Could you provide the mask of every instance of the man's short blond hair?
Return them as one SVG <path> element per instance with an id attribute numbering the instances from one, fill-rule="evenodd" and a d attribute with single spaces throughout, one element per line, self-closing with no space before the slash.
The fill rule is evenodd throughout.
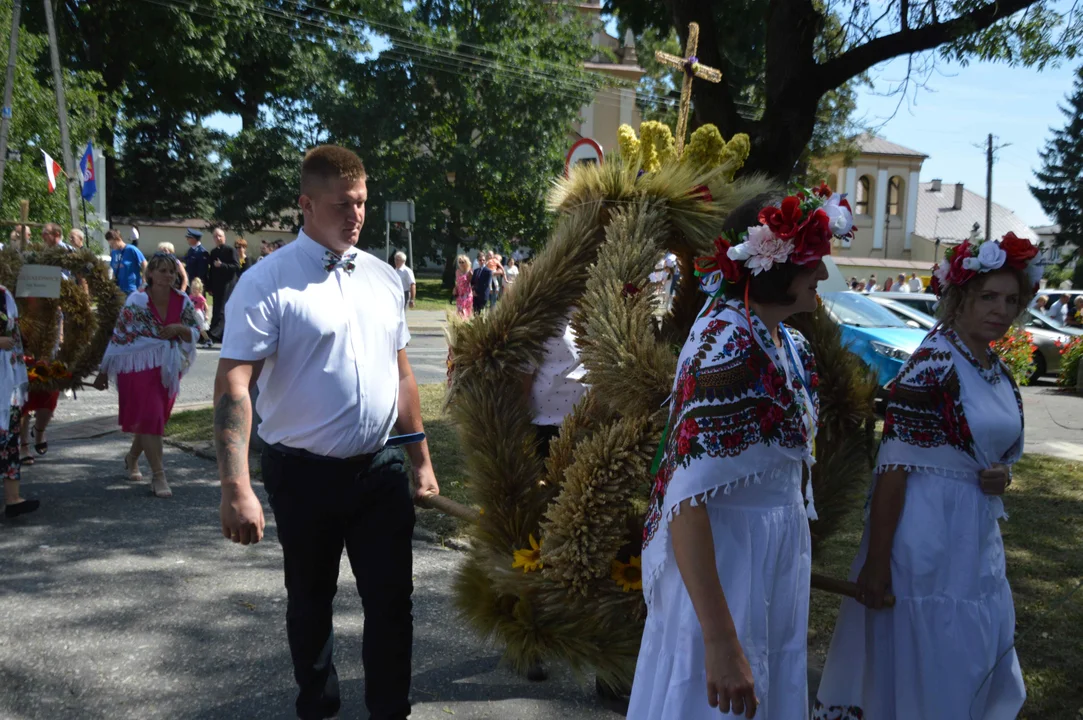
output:
<path id="1" fill-rule="evenodd" d="M 330 181 L 343 179 L 354 182 L 367 180 L 366 170 L 360 158 L 353 152 L 343 147 L 334 145 L 321 145 L 309 151 L 302 162 L 301 175 L 301 194 L 309 195 L 318 185 L 324 185 Z"/>

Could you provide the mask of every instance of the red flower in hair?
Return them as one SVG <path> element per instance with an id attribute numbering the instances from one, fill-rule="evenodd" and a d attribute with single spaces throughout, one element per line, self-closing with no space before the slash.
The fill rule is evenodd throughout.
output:
<path id="1" fill-rule="evenodd" d="M 832 234 L 830 228 L 830 217 L 821 209 L 817 209 L 802 226 L 794 239 L 795 249 L 791 256 L 790 261 L 800 265 L 808 265 L 817 262 L 823 257 L 830 254 Z"/>
<path id="2" fill-rule="evenodd" d="M 716 271 L 721 271 L 723 278 L 727 281 L 733 283 L 739 281 L 743 275 L 743 269 L 738 263 L 728 257 L 728 251 L 731 245 L 724 237 L 720 236 L 715 239 L 715 255 L 697 258 L 694 265 L 696 272 L 702 275 L 707 275 Z"/>
<path id="3" fill-rule="evenodd" d="M 829 186 L 823 181 L 820 186 L 815 188 L 812 188 L 811 191 L 815 196 L 822 198 L 829 198 L 833 193 Z"/>
<path id="4" fill-rule="evenodd" d="M 761 210 L 759 214 L 759 222 L 766 226 L 778 237 L 784 239 L 792 239 L 801 228 L 803 217 L 800 198 L 796 196 L 788 196 L 782 202 L 780 207 L 769 206 Z"/>
<path id="5" fill-rule="evenodd" d="M 1019 270 L 1025 269 L 1029 263 L 1038 253 L 1038 249 L 1028 240 L 1017 237 L 1013 232 L 1010 232 L 1001 239 L 999 246 L 1006 254 L 1006 265 Z"/>
<path id="6" fill-rule="evenodd" d="M 963 260 L 973 256 L 972 247 L 968 241 L 965 241 L 957 247 L 951 258 L 950 265 L 947 277 L 948 283 L 952 285 L 960 286 L 971 280 L 976 275 L 976 271 L 963 268 Z"/>

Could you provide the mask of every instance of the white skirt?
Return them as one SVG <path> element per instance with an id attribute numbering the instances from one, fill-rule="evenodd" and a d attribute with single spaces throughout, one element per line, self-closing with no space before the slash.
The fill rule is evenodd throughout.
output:
<path id="1" fill-rule="evenodd" d="M 761 703 L 756 716 L 759 720 L 798 720 L 809 717 L 806 658 L 811 546 L 808 522 L 800 488 L 801 465 L 795 462 L 793 475 L 785 479 L 776 477 L 766 484 L 734 488 L 729 495 L 720 492 L 707 502 L 719 575 L 739 638 L 753 673 L 756 694 Z M 627 715 L 628 720 L 712 720 L 736 716 L 708 706 L 702 630 L 672 555 L 654 589 L 653 610 L 647 617 Z"/>
<path id="2" fill-rule="evenodd" d="M 873 611 L 848 598 L 843 601 L 817 695 L 814 717 L 818 720 L 968 720 L 1013 720 L 1026 700 L 1023 679 L 1014 647 L 1015 610 L 1006 576 L 1003 543 L 989 497 L 982 494 L 976 482 L 915 472 L 909 475 L 904 507 L 895 535 L 891 563 L 891 591 L 896 597 L 895 608 Z M 868 526 L 850 576 L 855 580 L 865 561 L 868 541 Z"/>

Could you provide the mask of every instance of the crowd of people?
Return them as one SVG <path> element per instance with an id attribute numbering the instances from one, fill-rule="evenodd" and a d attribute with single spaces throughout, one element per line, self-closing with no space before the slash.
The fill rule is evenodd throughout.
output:
<path id="1" fill-rule="evenodd" d="M 855 277 L 850 277 L 849 286 L 852 291 L 859 292 L 890 292 L 917 293 L 928 292 L 927 288 L 917 274 L 912 272 L 908 279 L 905 274 L 901 273 L 894 277 L 888 277 L 882 288 L 878 283 L 876 275 L 872 273 L 868 279 L 859 280 Z"/>
<path id="2" fill-rule="evenodd" d="M 1041 295 L 1035 301 L 1035 310 L 1044 314 L 1060 325 L 1071 327 L 1083 328 L 1083 294 L 1076 294 L 1062 293 L 1055 301 L 1051 302 L 1049 296 Z"/>

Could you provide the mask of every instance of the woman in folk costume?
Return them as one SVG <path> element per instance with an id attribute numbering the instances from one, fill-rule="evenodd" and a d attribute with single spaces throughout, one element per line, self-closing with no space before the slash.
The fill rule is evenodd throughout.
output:
<path id="1" fill-rule="evenodd" d="M 3 480 L 4 490 L 5 516 L 11 518 L 37 510 L 40 504 L 37 499 L 22 499 L 20 492 L 21 468 L 20 455 L 20 429 L 21 409 L 28 397 L 28 376 L 24 360 L 24 351 L 18 321 L 18 312 L 13 293 L 0 285 L 0 476 Z"/>
<path id="2" fill-rule="evenodd" d="M 817 406 L 815 362 L 802 335 L 781 325 L 792 314 L 816 310 L 816 284 L 828 276 L 822 257 L 830 253 L 832 235 L 850 235 L 852 222 L 846 202 L 823 186 L 763 207 L 778 197 L 762 196 L 736 209 L 727 220 L 714 257 L 696 261 L 711 299 L 694 325 L 680 355 L 666 435 L 648 511 L 642 558 L 647 617 L 627 717 L 636 720 L 712 720 L 721 716 L 793 720 L 808 717 L 806 646 L 811 550 L 808 516 L 815 516 L 809 486 L 807 510 L 801 486 L 811 466 Z"/>
<path id="3" fill-rule="evenodd" d="M 173 287 L 177 270 L 175 259 L 170 255 L 158 253 L 148 262 L 146 288 L 131 294 L 118 317 L 112 338 L 106 350 L 95 386 L 104 389 L 107 385 L 107 376 L 115 377 L 119 398 L 119 422 L 123 431 L 134 434 L 132 445 L 124 460 L 129 479 L 138 483 L 143 481 L 139 468 L 139 456 L 145 453 L 153 473 L 151 487 L 157 497 L 172 497 L 163 466 L 162 435 L 178 393 L 181 379 L 191 366 L 196 354 L 195 344 L 200 335 L 200 326 L 193 304 L 186 295 Z"/>
<path id="4" fill-rule="evenodd" d="M 934 269 L 933 289 L 939 297 L 939 322 L 896 377 L 887 407 L 865 532 L 851 572 L 858 584 L 857 601 L 844 599 L 819 689 L 815 712 L 816 720 L 940 720 L 1006 720 L 1017 717 L 1025 698 L 1025 689 L 1013 642 L 1015 617 L 998 520 L 1005 517 L 1001 496 L 1011 481 L 1010 466 L 1020 458 L 1024 447 L 1022 400 L 1010 373 L 989 345 L 1003 336 L 1029 304 L 1041 273 L 1034 245 L 1009 233 L 1002 240 L 962 245 L 946 254 L 943 266 Z M 894 608 L 883 609 L 883 597 L 888 588 L 896 598 Z"/>

